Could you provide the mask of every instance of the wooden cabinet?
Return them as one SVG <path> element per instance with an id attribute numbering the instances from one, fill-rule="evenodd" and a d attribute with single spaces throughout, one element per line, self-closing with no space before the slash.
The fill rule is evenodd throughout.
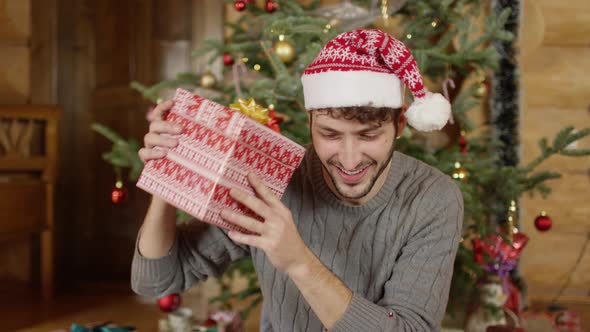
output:
<path id="1" fill-rule="evenodd" d="M 27 106 L 0 106 L 0 241 L 6 241 L 16 238 L 25 238 L 40 242 L 39 267 L 34 269 L 40 272 L 39 278 L 43 297 L 47 299 L 52 296 L 53 288 L 53 233 L 54 211 L 54 186 L 56 179 L 57 149 L 57 127 L 60 111 L 59 107 L 25 105 Z"/>

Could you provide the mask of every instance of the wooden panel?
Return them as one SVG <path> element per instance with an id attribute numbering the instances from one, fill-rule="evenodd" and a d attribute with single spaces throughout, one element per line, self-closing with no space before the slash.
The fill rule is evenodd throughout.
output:
<path id="1" fill-rule="evenodd" d="M 587 75 L 590 71 L 590 47 L 583 48 L 579 47 L 565 48 L 554 46 L 545 46 L 539 48 L 536 55 L 531 57 L 522 64 L 522 70 L 523 96 L 527 106 L 533 109 L 540 107 L 547 108 L 553 107 L 562 109 L 587 109 L 590 105 L 590 80 Z"/>
<path id="2" fill-rule="evenodd" d="M 539 154 L 540 150 L 538 146 L 538 142 L 541 138 L 545 137 L 549 139 L 549 143 L 552 144 L 552 140 L 564 127 L 569 126 L 580 129 L 590 126 L 590 111 L 581 108 L 577 109 L 535 107 L 525 104 L 524 105 L 521 128 L 522 132 L 521 139 L 523 155 L 522 156 L 522 162 L 527 163 L 536 158 Z M 576 172 L 590 168 L 590 158 L 586 157 L 569 157 L 555 156 L 541 163 L 539 169 L 549 170 L 550 169 L 561 171 L 572 171 Z M 590 149 L 590 136 L 578 141 L 571 148 L 584 149 Z"/>
<path id="3" fill-rule="evenodd" d="M 152 70 L 147 64 L 152 55 L 149 49 L 141 48 L 150 36 L 146 31 L 151 31 L 147 17 L 151 17 L 151 2 L 129 1 L 106 1 L 94 5 L 96 10 L 93 14 L 89 32 L 92 43 L 87 51 L 92 55 L 93 48 L 96 52 L 85 65 L 90 74 L 90 85 L 85 92 L 90 95 L 86 111 L 90 113 L 92 122 L 99 122 L 108 126 L 125 138 L 133 137 L 140 140 L 147 130 L 145 115 L 147 108 L 138 93 L 129 87 L 130 80 L 137 80 L 149 84 L 150 73 L 138 72 L 139 67 L 143 70 Z M 83 253 L 77 260 L 77 270 L 90 272 L 82 279 L 93 280 L 125 279 L 129 277 L 130 265 L 137 231 L 147 208 L 148 196 L 127 181 L 125 185 L 129 190 L 129 198 L 125 204 L 115 205 L 110 200 L 110 194 L 115 182 L 113 167 L 102 159 L 102 154 L 111 149 L 111 142 L 98 134 L 92 133 L 86 128 L 86 134 L 92 138 L 85 147 L 87 151 L 87 161 L 91 166 L 86 175 L 91 177 L 89 188 L 83 191 L 83 200 L 87 201 L 93 212 L 89 219 L 81 221 L 79 225 L 80 241 L 75 247 Z M 102 27 L 107 22 L 114 28 Z M 166 16 L 163 20 L 171 22 L 170 16 Z M 119 48 L 109 54 L 111 47 Z"/>
<path id="4" fill-rule="evenodd" d="M 536 171 L 556 171 L 562 173 L 563 178 L 547 182 L 554 192 L 546 200 L 537 194 L 534 198 L 527 197 L 523 201 L 523 222 L 531 224 L 533 219 L 544 209 L 552 216 L 555 222 L 554 229 L 558 232 L 587 232 L 590 214 L 590 190 L 590 157 L 574 157 L 554 156 L 539 165 Z M 590 114 L 585 109 L 535 108 L 525 105 L 523 112 L 522 134 L 521 139 L 523 164 L 528 163 L 539 155 L 538 141 L 543 137 L 551 139 L 563 128 L 569 125 L 579 128 L 590 126 Z M 576 149 L 590 149 L 590 137 L 576 142 Z"/>
<path id="5" fill-rule="evenodd" d="M 19 104 L 26 103 L 30 94 L 30 51 L 28 47 L 24 46 L 18 46 L 0 45 L 0 104 Z"/>
<path id="6" fill-rule="evenodd" d="M 31 104 L 57 104 L 57 73 L 58 69 L 57 56 L 57 0 L 36 0 L 32 5 L 32 20 L 31 53 Z"/>
<path id="7" fill-rule="evenodd" d="M 94 90 L 93 101 L 93 106 L 96 112 L 100 112 L 100 110 L 115 107 L 122 107 L 127 106 L 132 107 L 136 107 L 141 97 L 140 94 L 133 89 L 128 85 L 115 85 L 113 86 L 105 87 Z"/>
<path id="8" fill-rule="evenodd" d="M 587 46 L 590 42 L 590 2 L 583 0 L 560 2 L 545 0 L 526 0 L 520 44 L 521 50 L 523 108 L 521 112 L 521 136 L 523 164 L 538 156 L 538 140 L 544 137 L 552 139 L 562 127 L 573 125 L 580 129 L 590 126 L 590 81 L 586 74 L 590 69 L 590 50 Z M 547 183 L 554 191 L 546 200 L 538 195 L 534 197 L 524 196 L 521 201 L 521 228 L 532 239 L 524 252 L 520 267 L 527 282 L 529 299 L 551 301 L 565 287 L 559 301 L 590 302 L 590 246 L 582 253 L 584 243 L 587 239 L 590 222 L 590 157 L 570 158 L 556 156 L 539 165 L 538 170 L 559 171 L 564 177 Z M 534 228 L 534 219 L 541 210 L 546 210 L 553 220 L 553 228 L 543 234 Z M 590 149 L 590 138 L 578 142 L 576 148 Z M 581 264 L 574 269 L 575 262 L 582 255 Z"/>
<path id="9" fill-rule="evenodd" d="M 152 35 L 155 39 L 172 41 L 179 40 L 190 40 L 191 36 L 191 25 L 192 19 L 191 14 L 192 0 L 153 0 L 153 16 Z M 194 4 L 194 5 L 202 8 L 201 0 Z"/>
<path id="10" fill-rule="evenodd" d="M 590 177 L 588 173 L 590 170 L 587 168 L 577 173 L 561 171 L 564 176 L 560 179 L 548 182 L 548 184 L 552 189 L 552 193 L 547 199 L 543 199 L 539 194 L 532 198 L 528 196 L 522 200 L 523 207 L 522 212 L 522 223 L 527 223 L 532 225 L 534 218 L 544 210 L 551 216 L 554 222 L 553 229 L 558 232 L 575 233 L 584 234 L 588 229 L 588 218 L 590 215 L 590 194 L 588 190 L 590 186 Z M 551 169 L 554 170 L 559 170 L 558 166 Z"/>
<path id="11" fill-rule="evenodd" d="M 26 181 L 22 180 L 20 181 L 0 182 L 0 212 L 0 239 L 5 235 L 23 230 L 41 227 L 43 223 L 45 210 L 44 211 L 45 193 L 44 184 L 38 181 Z"/>
<path id="12" fill-rule="evenodd" d="M 536 55 L 538 47 L 542 44 L 545 37 L 545 21 L 544 16 L 539 4 L 536 0 L 524 0 L 522 6 L 522 11 L 519 34 L 517 42 L 519 50 L 519 62 L 528 61 L 530 57 Z"/>
<path id="13" fill-rule="evenodd" d="M 91 13 L 90 1 L 70 0 L 59 0 L 58 5 L 59 28 L 58 32 L 59 52 L 58 100 L 64 108 L 63 121 L 60 126 L 59 143 L 61 153 L 58 171 L 60 175 L 55 191 L 68 194 L 58 196 L 56 202 L 57 218 L 56 237 L 62 241 L 56 241 L 56 248 L 58 259 L 56 269 L 57 277 L 63 285 L 69 285 L 77 274 L 78 261 L 83 259 L 83 251 L 80 242 L 88 240 L 82 236 L 88 232 L 81 226 L 92 218 L 94 211 L 87 193 L 92 189 L 92 177 L 93 167 L 89 160 L 90 136 L 89 132 L 90 122 L 89 99 L 93 76 L 90 64 L 91 58 L 90 53 L 92 37 L 89 22 Z"/>
<path id="14" fill-rule="evenodd" d="M 520 268 L 528 285 L 530 295 L 539 299 L 546 299 L 554 297 L 560 288 L 565 285 L 580 252 L 587 235 L 586 233 L 564 233 L 550 231 L 546 233 L 539 233 L 528 226 L 522 228 L 530 237 L 528 247 L 524 250 Z M 564 300 L 588 301 L 590 296 L 590 253 L 589 246 L 581 263 L 572 275 L 571 282 L 564 292 Z"/>
<path id="15" fill-rule="evenodd" d="M 192 25 L 192 48 L 197 49 L 202 48 L 204 39 L 214 38 L 219 40 L 223 40 L 223 33 L 222 29 L 224 17 L 223 12 L 223 3 L 216 0 L 193 0 L 192 8 L 193 12 L 192 16 L 193 20 Z M 201 73 L 208 69 L 218 77 L 222 76 L 223 65 L 221 59 L 217 59 L 212 65 L 208 64 L 208 57 L 192 57 L 192 68 L 195 73 Z"/>
<path id="16" fill-rule="evenodd" d="M 31 36 L 31 18 L 30 14 L 31 8 L 31 0 L 0 0 L 0 43 L 9 43 L 26 44 Z"/>
<path id="17" fill-rule="evenodd" d="M 10 283 L 4 282 L 7 280 L 17 280 L 29 284 L 32 272 L 31 265 L 31 255 L 32 249 L 28 240 L 30 238 L 21 236 L 5 242 L 0 242 L 0 277 L 2 280 L 2 285 L 5 286 Z M 4 295 L 7 292 L 3 289 L 2 290 Z M 22 296 L 21 292 L 18 296 Z M 0 319 L 4 324 L 4 320 Z"/>
<path id="18" fill-rule="evenodd" d="M 586 0 L 571 0 L 565 1 L 543 0 L 537 0 L 544 17 L 545 23 L 545 33 L 544 44 L 549 45 L 570 45 L 587 46 L 590 42 L 590 1 Z"/>
<path id="19" fill-rule="evenodd" d="M 94 2 L 95 11 L 94 16 L 93 27 L 96 35 L 95 52 L 94 56 L 96 69 L 95 73 L 96 77 L 95 83 L 97 88 L 112 85 L 128 85 L 132 74 L 133 64 L 130 60 L 131 55 L 130 48 L 132 46 L 129 42 L 132 33 L 130 19 L 134 8 L 131 8 L 129 1 L 111 0 L 106 0 Z"/>

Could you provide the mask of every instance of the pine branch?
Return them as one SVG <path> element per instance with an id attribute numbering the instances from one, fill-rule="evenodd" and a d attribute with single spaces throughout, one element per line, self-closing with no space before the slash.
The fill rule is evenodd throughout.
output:
<path id="1" fill-rule="evenodd" d="M 541 139 L 539 142 L 539 147 L 542 153 L 521 170 L 527 173 L 530 172 L 545 160 L 554 155 L 559 154 L 565 156 L 581 156 L 590 155 L 590 150 L 580 150 L 568 149 L 569 145 L 585 137 L 590 135 L 590 127 L 576 132 L 575 131 L 574 127 L 566 127 L 557 134 L 553 141 L 553 146 L 548 146 L 548 142 L 546 138 Z"/>
<path id="2" fill-rule="evenodd" d="M 113 143 L 124 142 L 124 139 L 119 135 L 115 132 L 109 128 L 101 124 L 95 123 L 91 125 L 91 128 L 97 132 L 105 137 Z"/>

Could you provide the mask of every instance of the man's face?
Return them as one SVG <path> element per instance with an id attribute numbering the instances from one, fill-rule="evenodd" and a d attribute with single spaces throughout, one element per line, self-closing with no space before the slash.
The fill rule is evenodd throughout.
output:
<path id="1" fill-rule="evenodd" d="M 324 176 L 331 188 L 339 198 L 352 204 L 362 204 L 370 195 L 371 197 L 380 189 L 387 174 L 385 171 L 389 164 L 394 150 L 396 133 L 393 120 L 380 123 L 372 123 L 362 124 L 355 120 L 349 120 L 333 117 L 324 112 L 318 111 L 311 111 L 311 134 L 314 148 L 324 168 Z"/>

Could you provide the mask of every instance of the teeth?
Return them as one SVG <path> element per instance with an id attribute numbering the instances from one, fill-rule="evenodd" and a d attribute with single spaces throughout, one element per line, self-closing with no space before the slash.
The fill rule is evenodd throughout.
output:
<path id="1" fill-rule="evenodd" d="M 358 170 L 353 172 L 350 172 L 343 169 L 339 168 L 342 172 L 348 175 L 354 175 L 358 174 L 364 170 L 364 168 Z"/>

